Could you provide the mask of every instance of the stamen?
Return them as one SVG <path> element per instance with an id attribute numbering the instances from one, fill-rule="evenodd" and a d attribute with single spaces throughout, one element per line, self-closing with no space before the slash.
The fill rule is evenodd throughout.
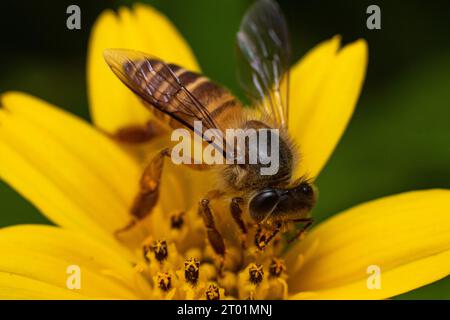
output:
<path id="1" fill-rule="evenodd" d="M 262 282 L 264 274 L 263 267 L 264 266 L 260 265 L 254 263 L 250 265 L 249 270 L 249 278 L 250 282 L 256 285 L 260 284 Z"/>
<path id="2" fill-rule="evenodd" d="M 190 259 L 185 260 L 185 276 L 186 282 L 190 283 L 190 284 L 195 286 L 197 284 L 199 277 L 199 268 L 200 264 L 198 260 L 194 258 L 190 258 Z"/>
<path id="3" fill-rule="evenodd" d="M 184 212 L 180 212 L 175 214 L 174 214 L 170 217 L 171 223 L 171 228 L 174 229 L 181 229 L 184 223 Z"/>
<path id="4" fill-rule="evenodd" d="M 286 271 L 284 260 L 279 258 L 273 258 L 270 265 L 269 266 L 269 272 L 272 277 L 277 277 L 281 276 L 282 273 Z"/>
<path id="5" fill-rule="evenodd" d="M 165 240 L 156 240 L 158 241 L 154 241 L 151 248 L 154 253 L 155 257 L 155 259 L 159 261 L 160 262 L 164 261 L 167 258 L 168 254 L 167 244 Z"/>
<path id="6" fill-rule="evenodd" d="M 205 290 L 206 299 L 209 300 L 220 300 L 220 294 L 218 286 L 217 286 L 214 284 L 210 284 L 206 291 Z"/>
<path id="7" fill-rule="evenodd" d="M 158 273 L 157 276 L 157 282 L 160 289 L 166 292 L 170 290 L 171 288 L 171 277 L 168 272 L 163 272 L 165 273 Z"/>

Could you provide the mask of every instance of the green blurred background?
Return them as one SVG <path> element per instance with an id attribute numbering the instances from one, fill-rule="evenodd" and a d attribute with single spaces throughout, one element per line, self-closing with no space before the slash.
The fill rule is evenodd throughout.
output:
<path id="1" fill-rule="evenodd" d="M 363 37 L 369 42 L 370 56 L 367 78 L 358 107 L 349 127 L 330 161 L 318 180 L 321 200 L 314 214 L 319 221 L 353 205 L 376 198 L 409 190 L 450 187 L 450 1 L 376 1 L 382 12 L 382 30 L 366 30 L 366 7 L 375 2 L 357 1 L 297 1 L 279 0 L 280 4 L 286 15 L 290 27 L 295 61 L 316 44 L 336 34 L 342 34 L 344 43 Z M 0 77 L 0 91 L 19 90 L 33 94 L 83 117 L 89 119 L 86 92 L 86 52 L 90 28 L 100 12 L 106 8 L 117 8 L 122 5 L 131 5 L 133 1 L 2 1 L 0 5 L 1 72 Z M 242 96 L 235 79 L 235 35 L 242 15 L 252 0 L 156 0 L 143 2 L 152 4 L 171 19 L 190 43 L 206 74 Z M 35 208 L 0 181 L 0 227 L 21 223 L 49 223 Z M 399 297 L 411 299 L 450 299 L 450 277 Z M 71 4 L 79 4 L 82 14 L 82 31 L 71 31 L 66 28 L 66 7 Z"/>

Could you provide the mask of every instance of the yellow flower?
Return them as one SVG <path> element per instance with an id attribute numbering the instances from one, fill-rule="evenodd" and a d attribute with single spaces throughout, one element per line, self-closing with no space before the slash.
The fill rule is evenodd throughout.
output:
<path id="1" fill-rule="evenodd" d="M 150 217 L 119 241 L 112 233 L 130 221 L 128 212 L 145 159 L 164 144 L 161 140 L 154 141 L 143 151 L 120 146 L 106 135 L 125 125 L 145 122 L 150 116 L 135 97 L 115 78 L 103 61 L 102 51 L 107 48 L 122 47 L 150 53 L 193 70 L 199 69 L 191 50 L 170 22 L 151 7 L 136 5 L 132 10 L 121 8 L 117 14 L 105 11 L 94 26 L 88 53 L 88 76 L 90 105 L 95 127 L 43 101 L 22 93 L 9 92 L 1 95 L 0 124 L 0 177 L 31 202 L 58 226 L 21 225 L 0 229 L 0 298 L 34 298 L 67 299 L 93 298 L 134 299 L 201 299 L 250 298 L 375 299 L 392 297 L 448 276 L 450 268 L 450 190 L 433 190 L 404 193 L 363 204 L 338 214 L 318 226 L 285 253 L 271 247 L 260 253 L 252 244 L 245 250 L 231 242 L 234 234 L 225 234 L 229 244 L 223 272 L 218 272 L 219 261 L 206 241 L 204 227 L 196 212 L 196 203 L 208 188 L 209 174 L 191 172 L 168 163 L 163 176 L 163 187 L 160 201 Z M 297 173 L 316 177 L 333 151 L 351 116 L 359 95 L 365 72 L 367 56 L 367 45 L 362 39 L 340 49 L 339 37 L 334 37 L 315 48 L 291 69 L 291 134 L 301 147 L 303 158 Z M 76 265 L 80 268 L 80 288 L 70 289 L 68 267 Z M 369 269 L 374 266 L 380 271 L 381 287 L 371 288 Z"/>

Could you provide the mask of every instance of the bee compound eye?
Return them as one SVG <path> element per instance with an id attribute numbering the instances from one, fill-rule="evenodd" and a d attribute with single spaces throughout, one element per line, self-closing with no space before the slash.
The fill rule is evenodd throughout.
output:
<path id="1" fill-rule="evenodd" d="M 280 198 L 279 194 L 274 190 L 268 189 L 270 190 L 264 190 L 260 192 L 250 200 L 249 209 L 250 215 L 255 222 L 259 223 L 273 211 L 278 203 Z"/>

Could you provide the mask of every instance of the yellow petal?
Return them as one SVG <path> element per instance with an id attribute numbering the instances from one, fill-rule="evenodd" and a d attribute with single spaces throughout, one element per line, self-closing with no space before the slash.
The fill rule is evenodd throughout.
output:
<path id="1" fill-rule="evenodd" d="M 0 230 L 0 272 L 7 273 L 41 282 L 59 288 L 58 292 L 62 294 L 60 298 L 64 298 L 72 292 L 93 298 L 143 298 L 145 281 L 135 273 L 130 262 L 118 253 L 81 234 L 49 226 L 26 225 L 6 228 Z M 68 270 L 69 266 L 79 266 L 80 288 L 70 290 L 67 286 L 68 279 L 73 275 L 73 271 Z M 33 283 L 29 283 L 29 289 L 24 284 L 22 290 L 33 290 Z M 9 296 L 9 291 L 0 290 L 5 296 Z M 17 288 L 11 293 L 18 294 Z M 149 292 L 149 288 L 145 289 Z"/>
<path id="2" fill-rule="evenodd" d="M 103 51 L 108 48 L 123 48 L 137 50 L 154 55 L 166 61 L 175 63 L 195 71 L 199 69 L 194 56 L 188 45 L 172 23 L 163 15 L 151 7 L 143 5 L 136 5 L 132 11 L 126 8 L 121 8 L 118 15 L 109 10 L 102 13 L 94 25 L 89 43 L 87 73 L 88 71 L 88 93 L 91 112 L 94 123 L 99 127 L 109 132 L 114 132 L 119 128 L 127 125 L 144 123 L 150 118 L 150 112 L 144 108 L 139 100 L 119 81 L 106 64 L 103 57 Z"/>
<path id="3" fill-rule="evenodd" d="M 295 135 L 302 120 L 304 124 L 309 119 L 308 115 L 314 111 L 315 101 L 321 92 L 321 88 L 336 57 L 340 44 L 340 36 L 336 36 L 331 39 L 323 42 L 318 45 L 309 52 L 295 65 L 291 69 L 291 73 L 290 78 L 292 91 L 290 94 L 290 112 L 289 125 L 293 131 L 291 132 Z M 308 76 L 308 81 L 302 78 Z"/>
<path id="4" fill-rule="evenodd" d="M 0 111 L 0 177 L 30 201 L 50 219 L 61 226 L 91 234 L 114 243 L 111 232 L 125 225 L 129 219 L 128 210 L 136 190 L 140 171 L 137 164 L 110 140 L 81 120 L 31 96 L 18 93 L 6 93 L 1 100 L 3 107 Z"/>
<path id="5" fill-rule="evenodd" d="M 293 295 L 290 299 L 314 299 L 325 300 L 362 299 L 366 300 L 371 299 L 386 299 L 412 290 L 441 279 L 445 277 L 449 274 L 450 266 L 450 249 L 441 253 L 420 259 L 415 261 L 395 268 L 382 273 L 381 284 L 380 289 L 368 289 L 367 284 L 367 279 L 356 281 L 349 284 L 329 289 L 321 290 L 313 292 L 303 292 Z"/>
<path id="6" fill-rule="evenodd" d="M 142 33 L 142 47 L 145 51 L 169 62 L 176 63 L 192 71 L 199 71 L 200 69 L 193 53 L 188 44 L 172 23 L 163 15 L 152 7 L 140 4 L 136 4 L 134 10 L 136 22 L 135 22 Z"/>
<path id="7" fill-rule="evenodd" d="M 290 110 L 290 118 L 289 129 L 296 143 L 300 147 L 301 161 L 295 176 L 306 175 L 316 178 L 335 148 L 349 121 L 356 105 L 361 89 L 365 74 L 367 62 L 367 43 L 363 40 L 359 40 L 338 51 L 340 37 L 335 37 L 315 48 L 291 69 Z"/>
<path id="8" fill-rule="evenodd" d="M 15 274 L 2 272 L 0 270 L 0 299 L 5 300 L 39 300 L 43 299 L 58 300 L 72 300 L 87 299 L 84 296 L 74 291 L 72 291 L 48 284 L 44 282 L 21 276 Z"/>
<path id="9" fill-rule="evenodd" d="M 291 292 L 313 291 L 317 294 L 323 293 L 325 297 L 332 298 L 330 292 L 335 293 L 337 297 L 367 298 L 376 297 L 390 297 L 432 282 L 450 274 L 450 196 L 450 190 L 431 190 L 411 192 L 388 197 L 362 204 L 337 215 L 313 229 L 308 236 L 288 253 L 286 258 L 291 268 L 290 288 Z M 381 290 L 370 292 L 365 283 L 370 275 L 366 272 L 369 266 L 378 266 L 381 272 Z M 295 263 L 299 256 L 311 247 L 315 247 L 305 258 L 304 262 L 296 268 Z"/>

